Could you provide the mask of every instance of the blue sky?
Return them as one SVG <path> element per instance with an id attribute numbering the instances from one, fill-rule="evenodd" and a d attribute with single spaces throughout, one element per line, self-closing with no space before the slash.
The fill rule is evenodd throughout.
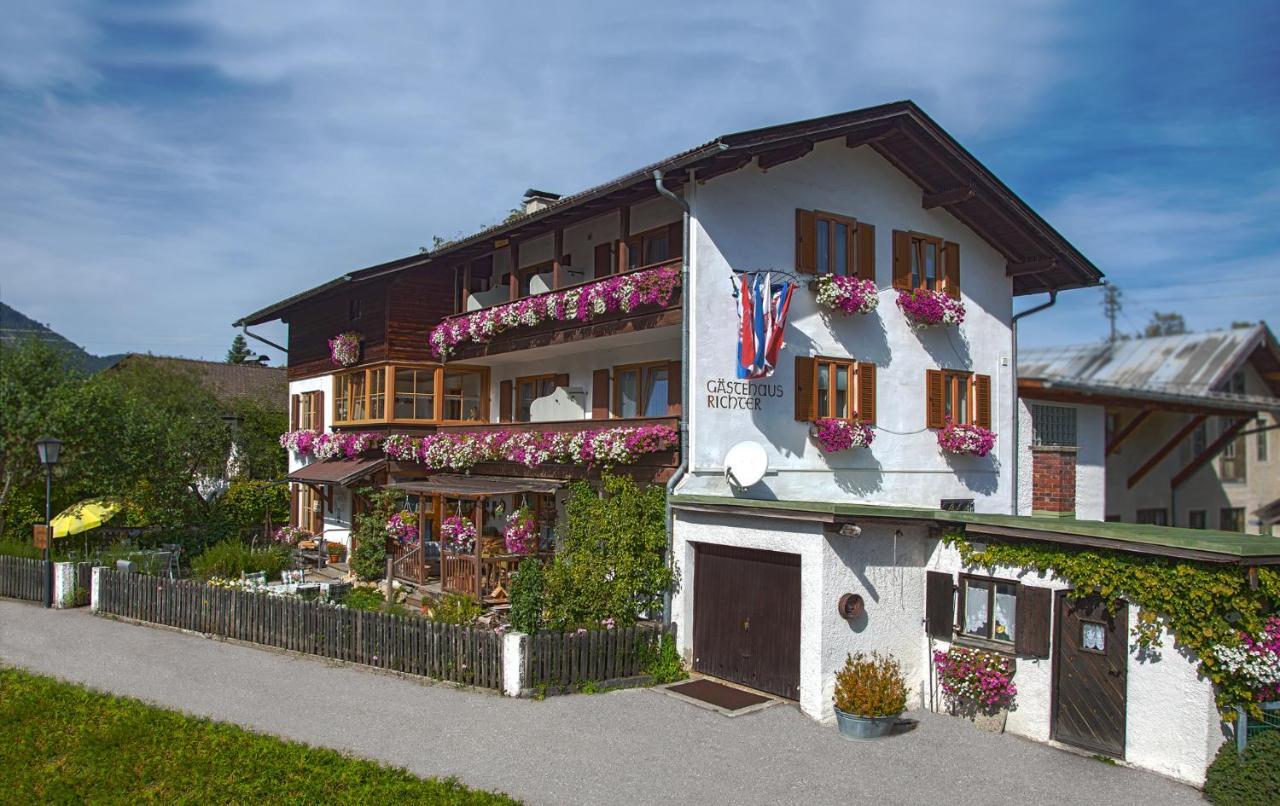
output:
<path id="1" fill-rule="evenodd" d="M 413 253 L 436 235 L 466 234 L 500 219 L 528 186 L 572 192 L 724 133 L 912 97 L 1083 251 L 1125 292 L 1121 328 L 1137 331 L 1155 309 L 1181 311 L 1196 330 L 1267 317 L 1280 297 L 1280 102 L 1280 52 L 1269 39 L 1280 22 L 1280 3 L 971 2 L 791 3 L 783 15 L 771 3 L 559 3 L 313 2 L 301 5 L 242 0 L 95 3 L 88 0 L 7 1 L 0 49 L 0 299 L 98 353 L 139 351 L 220 359 L 238 316 L 346 271 Z M 1105 331 L 1098 290 L 1065 293 L 1056 310 L 1025 320 L 1023 343 L 1037 345 L 1101 338 Z"/>

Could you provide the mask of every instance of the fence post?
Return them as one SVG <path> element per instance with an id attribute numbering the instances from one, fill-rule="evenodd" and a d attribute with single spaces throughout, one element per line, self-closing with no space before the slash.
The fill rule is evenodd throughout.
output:
<path id="1" fill-rule="evenodd" d="M 95 613 L 100 612 L 101 608 L 101 601 L 100 597 L 101 591 L 103 566 L 96 566 L 92 568 L 92 576 L 90 592 L 90 601 L 91 611 Z"/>
<path id="2" fill-rule="evenodd" d="M 518 697 L 526 686 L 525 674 L 526 664 L 526 654 L 529 644 L 529 635 L 515 631 L 502 634 L 502 690 L 507 696 Z"/>
<path id="3" fill-rule="evenodd" d="M 55 562 L 53 566 L 53 590 L 52 601 L 53 607 L 58 609 L 74 607 L 75 603 L 76 566 L 75 562 Z"/>

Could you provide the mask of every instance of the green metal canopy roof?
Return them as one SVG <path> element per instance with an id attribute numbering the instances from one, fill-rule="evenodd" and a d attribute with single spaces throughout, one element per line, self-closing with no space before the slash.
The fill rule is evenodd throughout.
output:
<path id="1" fill-rule="evenodd" d="M 676 494 L 671 497 L 672 506 L 678 509 L 701 511 L 738 511 L 755 516 L 791 518 L 837 524 L 854 523 L 861 519 L 920 523 L 939 527 L 958 526 L 971 536 L 983 536 L 1063 543 L 1088 548 L 1102 548 L 1183 559 L 1246 565 L 1280 565 L 1280 538 L 1265 535 L 1062 518 L 972 513 L 919 508 L 832 502 L 765 500 L 721 496 Z"/>

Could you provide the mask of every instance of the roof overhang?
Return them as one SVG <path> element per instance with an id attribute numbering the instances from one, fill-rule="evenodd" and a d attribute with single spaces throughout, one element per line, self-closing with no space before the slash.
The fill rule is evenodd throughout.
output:
<path id="1" fill-rule="evenodd" d="M 384 458 L 331 459 L 311 463 L 286 475 L 287 480 L 301 483 L 325 485 L 330 484 L 347 485 L 366 477 L 386 467 L 388 461 Z"/>
<path id="2" fill-rule="evenodd" d="M 814 143 L 843 138 L 848 147 L 869 146 L 921 187 L 923 208 L 944 208 L 1004 255 L 1015 296 L 1096 285 L 1102 280 L 1102 272 L 912 101 L 901 101 L 845 113 L 725 135 L 712 141 L 552 203 L 546 207 L 444 245 L 434 251 L 368 267 L 279 302 L 236 321 L 235 326 L 259 324 L 282 316 L 293 306 L 329 292 L 346 283 L 359 282 L 428 263 L 447 268 L 492 251 L 500 241 L 538 236 L 655 195 L 654 172 L 663 175 L 667 189 L 678 190 L 689 180 L 706 181 L 753 164 L 767 169 L 808 154 Z"/>
<path id="3" fill-rule="evenodd" d="M 1126 387 L 1117 385 L 1056 379 L 1029 378 L 1019 377 L 1018 382 L 1018 395 L 1023 398 L 1118 408 L 1149 408 L 1166 411 L 1229 417 L 1243 417 L 1262 411 L 1280 411 L 1280 399 L 1209 392 L 1199 393 L 1158 389 L 1149 387 Z"/>

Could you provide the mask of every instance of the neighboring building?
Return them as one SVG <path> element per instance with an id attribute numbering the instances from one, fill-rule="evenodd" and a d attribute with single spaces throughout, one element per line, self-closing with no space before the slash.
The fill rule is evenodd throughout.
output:
<path id="1" fill-rule="evenodd" d="M 116 360 L 106 371 L 139 363 L 144 363 L 180 373 L 193 375 L 220 403 L 229 404 L 242 400 L 253 400 L 264 406 L 280 410 L 288 403 L 288 381 L 285 368 L 261 366 L 255 363 L 238 364 L 136 353 L 130 353 Z"/>
<path id="2" fill-rule="evenodd" d="M 1019 357 L 1019 392 L 1029 416 L 1024 428 L 1024 466 L 1030 453 L 1034 469 L 1024 486 L 1020 513 L 1075 509 L 1077 517 L 1259 534 L 1280 515 L 1280 467 L 1273 458 L 1280 445 L 1275 427 L 1280 405 L 1280 346 L 1264 323 L 1252 327 L 1105 343 L 1024 350 Z M 1074 477 L 1074 506 L 1067 506 L 1060 493 L 1069 487 L 1057 479 Z M 1059 493 L 1057 502 L 1031 484 L 1031 477 Z"/>
<path id="3" fill-rule="evenodd" d="M 1058 593 L 1066 584 L 1013 569 L 961 569 L 957 552 L 942 545 L 941 529 L 961 529 L 976 540 L 1037 540 L 1227 563 L 1280 561 L 1232 536 L 1052 518 L 1018 518 L 1020 487 L 1035 476 L 1017 433 L 1012 298 L 1098 284 L 1101 273 L 914 104 L 900 103 L 725 136 L 571 197 L 529 191 L 525 215 L 423 254 L 361 269 L 249 315 L 238 326 L 282 320 L 287 324 L 292 422 L 310 445 L 316 433 L 372 434 L 347 455 L 314 462 L 306 449 L 291 454 L 295 522 L 346 543 L 359 486 L 373 482 L 404 492 L 406 506 L 422 514 L 424 545 L 435 546 L 444 519 L 463 514 L 496 541 L 504 513 L 527 503 L 548 532 L 562 511 L 565 481 L 599 476 L 601 463 L 566 460 L 561 434 L 594 435 L 602 429 L 645 428 L 634 458 L 616 469 L 672 488 L 672 553 L 682 581 L 666 611 L 695 670 L 795 699 L 806 714 L 830 720 L 834 673 L 849 651 L 888 650 L 902 661 L 916 704 L 932 707 L 930 650 L 956 640 L 1018 657 L 1020 696 L 1008 728 L 1029 737 L 1077 744 L 1194 781 L 1221 739 L 1210 686 L 1177 651 L 1153 661 L 1128 645 L 1126 613 L 1100 614 L 1118 673 L 1133 684 L 1101 699 L 1095 658 L 1054 634 L 1081 616 Z M 758 379 L 739 379 L 738 281 L 764 274 L 797 280 L 774 373 Z M 476 545 L 472 554 L 441 550 L 439 569 L 412 551 L 396 555 L 396 576 L 503 602 L 514 559 Z M 846 316 L 818 307 L 813 282 L 828 272 L 871 281 L 880 304 L 873 313 Z M 913 330 L 895 300 L 914 289 L 937 290 L 966 309 L 962 325 Z M 947 420 L 994 430 L 994 450 L 982 456 L 943 453 L 937 436 Z M 871 427 L 872 446 L 827 454 L 810 435 L 817 418 Z M 725 455 L 743 441 L 761 446 L 768 472 L 744 490 L 729 481 Z M 350 330 L 362 339 L 358 364 L 335 368 L 327 341 Z M 1058 498 L 1035 508 L 1098 518 L 1103 511 Z M 1061 666 L 1094 681 L 1072 693 L 1061 688 L 1053 669 Z M 1066 423 L 1042 431 L 1039 447 L 1070 448 Z M 846 592 L 861 596 L 865 608 L 849 622 L 835 606 Z M 1101 477 L 1101 458 L 1089 453 L 1074 465 L 1088 468 L 1087 485 Z M 475 448 L 491 440 L 526 446 L 494 456 Z M 428 347 L 432 338 L 449 349 L 443 364 Z M 1076 440 L 1102 429 L 1100 421 L 1076 429 Z M 1069 476 L 1062 461 L 1042 473 Z M 980 589 L 991 597 L 985 609 L 974 604 Z"/>

